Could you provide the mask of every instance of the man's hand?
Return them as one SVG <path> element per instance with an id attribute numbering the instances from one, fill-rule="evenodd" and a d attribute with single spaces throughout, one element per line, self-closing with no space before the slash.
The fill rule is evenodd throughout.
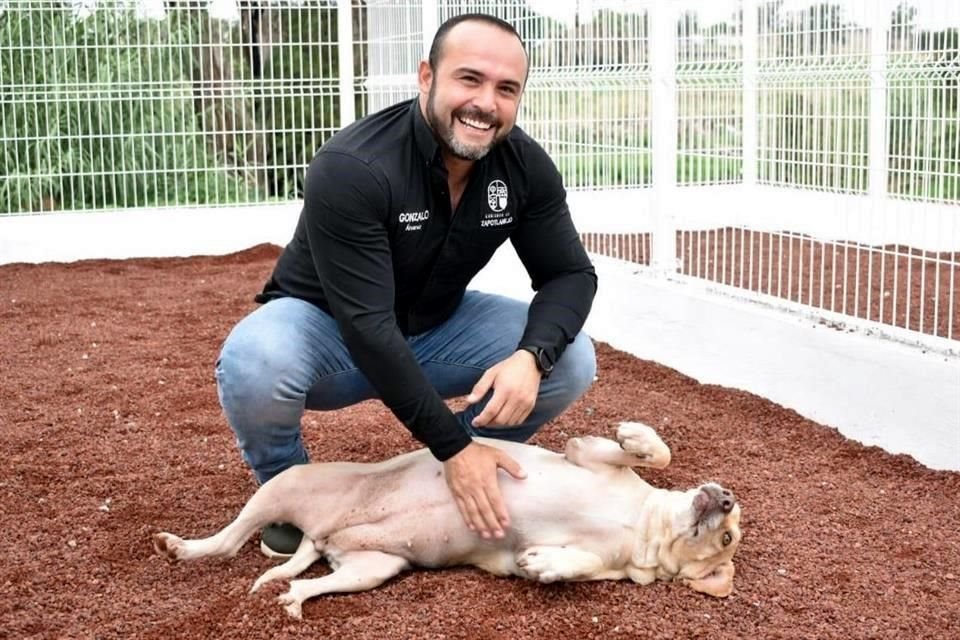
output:
<path id="1" fill-rule="evenodd" d="M 515 478 L 522 479 L 527 476 L 516 461 L 499 449 L 474 442 L 443 463 L 446 481 L 456 501 L 461 514 L 468 528 L 479 533 L 483 538 L 496 537 L 501 539 L 504 535 L 504 530 L 511 523 L 498 485 L 497 468 L 503 468 Z"/>
<path id="2" fill-rule="evenodd" d="M 467 399 L 468 403 L 473 404 L 480 401 L 492 387 L 493 394 L 486 406 L 472 421 L 473 427 L 508 427 L 522 424 L 534 408 L 538 394 L 541 375 L 536 365 L 533 354 L 524 350 L 518 350 L 514 354 L 487 370 L 473 388 Z"/>

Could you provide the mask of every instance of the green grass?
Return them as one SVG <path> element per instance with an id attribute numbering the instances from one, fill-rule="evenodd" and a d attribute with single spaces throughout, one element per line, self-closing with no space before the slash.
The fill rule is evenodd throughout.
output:
<path id="1" fill-rule="evenodd" d="M 652 184 L 651 153 L 640 150 L 628 156 L 609 156 L 601 154 L 582 156 L 559 154 L 556 162 L 567 188 L 634 187 L 646 187 Z M 679 154 L 677 158 L 676 179 L 678 184 L 683 185 L 739 181 L 742 174 L 742 160 L 705 156 L 698 154 Z"/>

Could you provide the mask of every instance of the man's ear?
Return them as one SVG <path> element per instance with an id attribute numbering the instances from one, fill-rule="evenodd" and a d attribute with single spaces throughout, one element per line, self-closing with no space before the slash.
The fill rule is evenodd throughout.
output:
<path id="1" fill-rule="evenodd" d="M 429 92 L 433 81 L 433 71 L 428 60 L 422 60 L 419 65 L 418 74 L 419 91 L 426 96 Z"/>

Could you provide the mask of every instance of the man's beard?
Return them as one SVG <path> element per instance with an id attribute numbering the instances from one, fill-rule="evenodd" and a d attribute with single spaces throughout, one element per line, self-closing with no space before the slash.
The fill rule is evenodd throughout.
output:
<path id="1" fill-rule="evenodd" d="M 435 108 L 435 93 L 436 85 L 434 81 L 431 86 L 427 101 L 426 118 L 439 142 L 454 156 L 460 159 L 470 161 L 481 160 L 498 143 L 505 137 L 499 130 L 501 125 L 494 117 L 477 110 L 462 109 L 454 111 L 451 115 L 451 122 L 443 123 L 437 114 Z M 464 143 L 457 139 L 453 130 L 453 120 L 458 118 L 469 119 L 492 125 L 494 129 L 494 135 L 490 143 L 483 145 L 472 145 Z"/>

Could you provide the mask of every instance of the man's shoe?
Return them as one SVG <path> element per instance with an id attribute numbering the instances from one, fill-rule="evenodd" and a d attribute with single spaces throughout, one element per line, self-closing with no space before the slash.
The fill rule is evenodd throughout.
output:
<path id="1" fill-rule="evenodd" d="M 260 549 L 264 556 L 273 559 L 288 559 L 295 553 L 304 535 L 296 526 L 286 523 L 274 523 L 262 528 Z"/>

